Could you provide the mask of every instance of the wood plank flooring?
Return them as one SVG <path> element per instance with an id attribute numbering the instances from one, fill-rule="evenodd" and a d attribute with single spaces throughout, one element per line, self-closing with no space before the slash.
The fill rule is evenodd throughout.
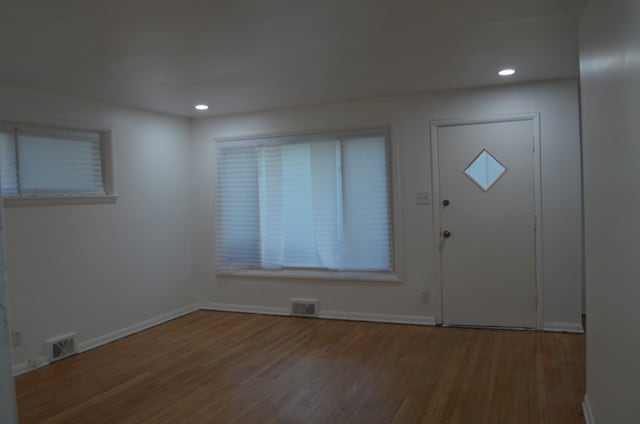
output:
<path id="1" fill-rule="evenodd" d="M 580 408 L 585 386 L 585 341 L 583 335 L 491 330 L 444 328 L 296 318 L 200 311 L 60 362 L 16 379 L 20 423 L 137 423 L 462 423 L 521 424 L 556 423 L 561 424 L 584 423 Z"/>

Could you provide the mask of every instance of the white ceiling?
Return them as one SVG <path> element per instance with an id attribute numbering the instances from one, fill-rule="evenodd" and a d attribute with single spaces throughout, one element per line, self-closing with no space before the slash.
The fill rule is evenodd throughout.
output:
<path id="1" fill-rule="evenodd" d="M 212 115 L 440 89 L 490 85 L 501 83 L 575 76 L 578 72 L 577 22 L 587 0 L 163 0 L 2 0 L 0 7 L 0 81 L 184 116 Z M 504 66 L 515 66 L 520 72 L 510 80 L 500 79 L 495 73 Z M 208 103 L 209 112 L 197 112 L 192 108 L 198 102 Z"/>

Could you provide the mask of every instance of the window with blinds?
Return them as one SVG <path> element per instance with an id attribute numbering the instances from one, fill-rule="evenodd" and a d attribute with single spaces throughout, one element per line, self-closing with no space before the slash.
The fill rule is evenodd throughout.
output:
<path id="1" fill-rule="evenodd" d="M 40 127 L 0 125 L 0 180 L 2 195 L 9 198 L 14 197 L 94 196 L 105 195 L 102 154 L 101 134 L 97 132 L 74 131 Z"/>
<path id="2" fill-rule="evenodd" d="M 242 269 L 268 269 L 300 268 L 339 271 L 392 271 L 393 267 L 389 149 L 388 133 L 382 130 L 342 134 L 267 138 L 263 139 L 224 141 L 218 143 L 217 220 L 216 224 L 218 271 L 228 271 Z"/>

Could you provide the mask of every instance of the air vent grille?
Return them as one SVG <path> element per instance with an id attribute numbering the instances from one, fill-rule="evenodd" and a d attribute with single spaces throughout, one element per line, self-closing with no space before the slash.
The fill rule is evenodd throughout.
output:
<path id="1" fill-rule="evenodd" d="M 54 339 L 48 341 L 49 349 L 48 350 L 49 361 L 52 362 L 60 360 L 70 356 L 76 353 L 75 333 L 58 338 Z"/>
<path id="2" fill-rule="evenodd" d="M 291 316 L 308 317 L 318 317 L 318 300 L 314 299 L 291 299 Z"/>

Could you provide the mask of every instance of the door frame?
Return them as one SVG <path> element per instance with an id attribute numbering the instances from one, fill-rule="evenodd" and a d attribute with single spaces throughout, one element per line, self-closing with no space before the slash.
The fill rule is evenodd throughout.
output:
<path id="1" fill-rule="evenodd" d="M 433 235 L 435 290 L 434 297 L 436 308 L 436 324 L 443 324 L 443 282 L 441 245 L 442 239 L 440 232 L 441 224 L 440 187 L 438 136 L 439 128 L 467 125 L 511 122 L 518 121 L 531 121 L 533 134 L 532 147 L 534 151 L 534 165 L 535 244 L 536 320 L 536 329 L 543 330 L 543 236 L 541 158 L 540 127 L 540 113 L 527 113 L 525 114 L 504 115 L 500 116 L 444 120 L 433 120 L 430 124 L 430 140 L 432 171 L 432 189 Z"/>

